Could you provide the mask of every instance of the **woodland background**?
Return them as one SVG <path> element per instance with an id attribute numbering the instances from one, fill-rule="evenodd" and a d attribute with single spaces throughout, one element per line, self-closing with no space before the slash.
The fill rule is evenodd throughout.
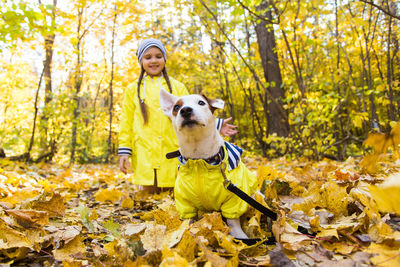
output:
<path id="1" fill-rule="evenodd" d="M 302 1 L 288 0 L 184 1 L 92 1 L 88 0 L 52 1 L 2 1 L 0 9 L 0 99 L 0 146 L 7 157 L 34 161 L 81 162 L 109 162 L 116 155 L 119 120 L 124 89 L 138 77 L 139 67 L 135 53 L 139 41 L 147 37 L 155 37 L 162 40 L 168 51 L 167 69 L 171 76 L 183 82 L 192 93 L 201 92 L 226 100 L 226 109 L 220 117 L 232 117 L 241 132 L 233 141 L 253 153 L 266 157 L 289 156 L 304 156 L 315 159 L 326 157 L 340 160 L 363 154 L 362 143 L 370 132 L 390 132 L 390 123 L 399 119 L 400 99 L 399 4 L 392 0 L 342 0 L 326 1 L 322 0 Z"/>
<path id="2" fill-rule="evenodd" d="M 0 266 L 9 266 L 326 266 L 400 266 L 400 122 L 400 59 L 399 50 L 400 2 L 393 0 L 241 0 L 107 1 L 61 0 L 14 1 L 0 0 Z M 260 193 L 254 197 L 279 215 L 273 222 L 252 208 L 242 216 L 242 227 L 249 237 L 263 239 L 252 247 L 234 241 L 219 212 L 199 214 L 200 219 L 192 224 L 178 217 L 171 191 L 152 195 L 132 184 L 131 174 L 123 175 L 115 164 L 120 113 L 124 89 L 138 78 L 139 66 L 135 54 L 139 40 L 153 36 L 162 40 L 168 51 L 167 69 L 170 75 L 183 82 L 192 93 L 202 92 L 226 100 L 226 109 L 217 116 L 224 118 L 231 116 L 241 132 L 230 141 L 248 150 L 243 162 L 257 175 Z M 278 244 L 266 245 L 261 242 L 274 235 Z M 296 231 L 300 225 L 309 233 Z"/>

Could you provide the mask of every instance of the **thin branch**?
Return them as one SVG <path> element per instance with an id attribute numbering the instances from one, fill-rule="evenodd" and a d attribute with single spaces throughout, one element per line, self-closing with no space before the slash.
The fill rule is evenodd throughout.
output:
<path id="1" fill-rule="evenodd" d="M 270 91 L 266 88 L 265 87 L 256 73 L 256 72 L 247 62 L 242 55 L 239 50 L 234 44 L 227 34 L 224 30 L 222 26 L 220 25 L 216 16 L 204 2 L 203 0 L 199 0 L 200 2 L 213 18 L 218 27 L 229 42 L 234 50 L 235 50 L 244 63 L 251 72 L 256 80 L 256 81 L 264 90 L 268 95 L 271 101 L 276 105 L 277 105 L 280 115 L 286 120 L 288 120 L 288 118 L 281 106 L 276 99 L 272 96 Z"/>
<path id="2" fill-rule="evenodd" d="M 279 20 L 278 22 L 274 22 L 271 20 L 267 19 L 264 17 L 258 14 L 251 10 L 246 6 L 239 0 L 236 1 L 246 10 L 251 14 L 259 19 L 264 21 L 270 24 L 279 24 Z"/>
<path id="3" fill-rule="evenodd" d="M 366 0 L 358 0 L 360 1 L 370 5 L 378 9 L 383 12 L 387 15 L 398 20 L 400 20 L 400 16 L 396 16 L 398 15 L 392 13 L 392 12 L 389 11 L 391 10 L 387 10 L 381 6 L 380 6 L 376 4 L 375 4 L 373 0 L 370 1 Z"/>

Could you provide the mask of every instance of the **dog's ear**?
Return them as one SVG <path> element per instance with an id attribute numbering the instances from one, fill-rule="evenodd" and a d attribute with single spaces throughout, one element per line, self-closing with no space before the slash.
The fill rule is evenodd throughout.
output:
<path id="1" fill-rule="evenodd" d="M 220 99 L 210 99 L 203 94 L 202 95 L 207 101 L 213 114 L 216 109 L 223 109 L 224 107 L 224 101 Z"/>
<path id="2" fill-rule="evenodd" d="M 169 93 L 165 90 L 161 88 L 160 93 L 159 99 L 161 108 L 163 111 L 163 113 L 169 117 L 173 116 L 172 115 L 171 111 L 178 98 L 178 97 L 175 96 Z"/>

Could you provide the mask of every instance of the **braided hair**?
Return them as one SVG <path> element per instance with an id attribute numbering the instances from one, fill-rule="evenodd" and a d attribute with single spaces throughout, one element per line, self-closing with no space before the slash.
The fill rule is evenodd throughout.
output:
<path id="1" fill-rule="evenodd" d="M 142 115 L 143 116 L 144 124 L 147 124 L 148 120 L 148 114 L 146 105 L 144 99 L 141 99 L 140 95 L 140 91 L 141 83 L 143 79 L 145 72 L 145 71 L 142 64 L 141 66 L 141 70 L 140 75 L 138 80 L 137 93 L 138 98 Z M 172 95 L 172 88 L 169 77 L 167 73 L 165 66 L 162 71 L 163 76 L 166 82 L 169 89 L 169 91 Z"/>

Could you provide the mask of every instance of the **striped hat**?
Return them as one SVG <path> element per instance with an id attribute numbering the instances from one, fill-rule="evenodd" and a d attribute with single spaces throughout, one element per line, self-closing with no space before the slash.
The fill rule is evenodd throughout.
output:
<path id="1" fill-rule="evenodd" d="M 152 47 L 156 47 L 160 49 L 164 57 L 165 62 L 167 58 L 166 53 L 166 49 L 160 40 L 152 38 L 149 38 L 142 41 L 139 46 L 136 54 L 138 58 L 138 61 L 141 62 L 144 55 L 147 50 Z"/>

